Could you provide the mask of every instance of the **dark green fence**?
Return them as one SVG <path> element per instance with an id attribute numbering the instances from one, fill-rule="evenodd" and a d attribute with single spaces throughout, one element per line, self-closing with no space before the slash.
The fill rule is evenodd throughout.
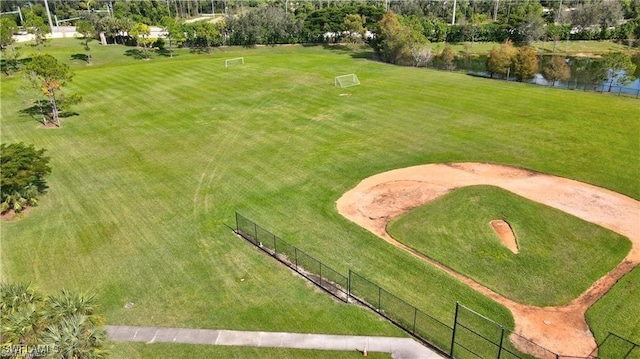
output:
<path id="1" fill-rule="evenodd" d="M 236 233 L 279 261 L 336 297 L 345 302 L 355 301 L 375 311 L 419 340 L 446 357 L 462 359 L 531 359 L 535 358 L 550 359 L 640 359 L 640 345 L 612 333 L 608 335 L 592 354 L 586 357 L 563 356 L 547 349 L 461 304 L 456 302 L 453 327 L 446 324 L 406 302 L 363 276 L 351 270 L 345 276 L 313 257 L 281 239 L 236 212 Z M 514 347 L 514 342 L 523 350 L 536 356 L 523 353 Z"/>
<path id="2" fill-rule="evenodd" d="M 443 354 L 448 356 L 446 349 L 452 338 L 452 328 L 408 303 L 371 281 L 353 271 L 349 270 L 349 297 L 374 310 L 378 313 L 415 337 Z"/>
<path id="3" fill-rule="evenodd" d="M 631 341 L 625 338 L 619 336 L 613 333 L 609 333 L 598 347 L 598 357 L 604 359 L 640 359 L 640 344 Z"/>
<path id="4" fill-rule="evenodd" d="M 348 302 L 348 278 L 310 255 L 283 240 L 236 212 L 236 233 L 306 278 L 343 301 Z"/>

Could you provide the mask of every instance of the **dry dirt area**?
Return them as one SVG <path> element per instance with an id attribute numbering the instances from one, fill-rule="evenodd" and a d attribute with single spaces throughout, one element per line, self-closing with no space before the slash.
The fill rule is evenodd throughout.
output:
<path id="1" fill-rule="evenodd" d="M 509 224 L 505 221 L 501 219 L 490 221 L 490 224 L 494 230 L 501 240 L 504 246 L 517 255 L 519 253 L 519 249 L 518 245 L 517 240 L 513 231 Z"/>
<path id="2" fill-rule="evenodd" d="M 509 308 L 515 318 L 515 332 L 560 355 L 587 357 L 597 345 L 585 319 L 585 311 L 607 292 L 620 278 L 640 263 L 640 202 L 628 197 L 606 189 L 564 178 L 537 173 L 514 167 L 477 163 L 456 163 L 452 164 L 429 164 L 384 172 L 365 179 L 354 188 L 343 195 L 337 202 L 338 211 L 344 216 L 392 244 L 436 266 L 475 289 Z M 491 185 L 503 188 L 523 197 L 558 209 L 626 236 L 632 241 L 632 249 L 619 265 L 597 281 L 587 290 L 569 304 L 558 307 L 536 307 L 519 304 L 432 260 L 393 239 L 386 231 L 386 225 L 391 219 L 457 188 L 472 185 Z M 541 352 L 530 347 L 513 335 L 512 341 L 521 350 L 537 356 L 545 356 Z"/>

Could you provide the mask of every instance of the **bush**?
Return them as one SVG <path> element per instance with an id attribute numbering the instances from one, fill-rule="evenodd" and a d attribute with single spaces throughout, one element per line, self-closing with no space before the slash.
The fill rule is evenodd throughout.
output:
<path id="1" fill-rule="evenodd" d="M 47 187 L 44 177 L 50 173 L 51 169 L 48 164 L 49 158 L 44 155 L 45 149 L 36 150 L 32 144 L 28 146 L 23 143 L 5 144 L 0 145 L 0 212 L 4 213 L 12 209 L 17 213 L 21 212 L 27 206 L 33 206 L 37 205 L 37 196 L 45 192 Z"/>
<path id="2" fill-rule="evenodd" d="M 162 38 L 158 38 L 152 43 L 152 47 L 155 48 L 159 49 L 157 50 L 161 50 L 165 49 L 165 40 Z"/>

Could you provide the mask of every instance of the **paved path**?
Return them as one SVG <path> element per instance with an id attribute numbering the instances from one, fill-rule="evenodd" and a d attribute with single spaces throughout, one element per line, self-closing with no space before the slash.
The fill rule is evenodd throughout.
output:
<path id="1" fill-rule="evenodd" d="M 120 326 L 105 325 L 105 327 L 111 340 L 116 341 L 128 341 L 152 343 L 157 342 L 168 342 L 198 344 L 284 348 L 353 351 L 357 350 L 361 351 L 366 347 L 369 352 L 381 352 L 390 353 L 394 359 L 441 359 L 441 355 L 409 338 L 312 334 L 270 332 L 260 332 L 204 329 L 173 328 Z"/>

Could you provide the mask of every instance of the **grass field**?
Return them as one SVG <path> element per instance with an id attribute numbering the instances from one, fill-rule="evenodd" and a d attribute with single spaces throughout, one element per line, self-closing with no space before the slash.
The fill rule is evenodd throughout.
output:
<path id="1" fill-rule="evenodd" d="M 576 298 L 601 277 L 618 265 L 630 250 L 631 242 L 622 236 L 563 212 L 528 200 L 500 188 L 489 186 L 472 186 L 458 189 L 444 196 L 434 200 L 392 221 L 388 227 L 388 233 L 403 243 L 519 303 L 534 305 L 540 307 L 565 305 Z M 496 219 L 503 219 L 508 222 L 515 233 L 520 251 L 516 255 L 503 245 L 489 222 Z"/>
<path id="2" fill-rule="evenodd" d="M 554 53 L 572 56 L 598 56 L 604 53 L 615 51 L 627 51 L 626 41 L 621 44 L 611 41 L 559 41 L 556 45 Z M 463 54 L 467 53 L 486 55 L 495 46 L 499 46 L 501 43 L 489 42 L 468 42 L 464 43 L 457 43 L 451 44 L 453 50 L 458 53 Z M 553 41 L 537 41 L 530 45 L 540 53 L 552 53 L 554 50 L 554 45 Z M 446 44 L 444 43 L 433 43 L 433 48 L 438 52 L 442 51 Z"/>
<path id="3" fill-rule="evenodd" d="M 237 347 L 231 346 L 213 346 L 166 343 L 156 343 L 152 344 L 140 343 L 115 343 L 111 349 L 112 355 L 117 358 L 140 359 L 171 359 L 212 358 L 236 358 L 240 359 L 249 358 L 282 359 L 291 359 L 304 358 L 315 359 L 330 358 L 339 359 L 362 358 L 362 354 L 355 350 L 349 352 L 341 351 L 307 350 L 270 348 Z M 368 352 L 367 358 L 380 359 L 388 359 L 392 356 L 387 353 Z"/>
<path id="4" fill-rule="evenodd" d="M 37 122 L 20 111 L 27 106 L 15 89 L 21 84 L 20 76 L 2 79 L 2 142 L 24 141 L 49 150 L 52 168 L 49 192 L 26 218 L 1 225 L 1 280 L 30 281 L 44 292 L 66 287 L 97 292 L 109 324 L 199 327 L 223 329 L 390 335 L 403 335 L 399 330 L 361 308 L 339 304 L 234 236 L 230 231 L 236 210 L 339 271 L 355 270 L 427 312 L 450 324 L 456 300 L 510 327 L 514 323 L 507 310 L 338 215 L 334 202 L 361 179 L 390 169 L 435 162 L 477 161 L 514 165 L 599 185 L 639 199 L 640 103 L 636 99 L 537 87 L 476 78 L 458 74 L 400 67 L 370 61 L 366 53 L 354 54 L 339 47 L 303 46 L 263 47 L 252 49 L 217 49 L 210 55 L 181 52 L 173 59 L 156 56 L 147 62 L 124 55 L 129 48 L 118 46 L 94 47 L 91 67 L 70 58 L 83 50 L 77 39 L 55 41 L 45 50 L 72 65 L 76 75 L 68 90 L 83 95 L 84 101 L 72 109 L 79 114 L 65 119 L 61 129 L 40 129 Z M 638 341 L 640 269 L 636 269 L 619 283 L 589 314 L 590 323 L 599 337 L 609 330 Z M 355 72 L 363 85 L 345 89 L 333 88 L 334 76 Z M 224 58 L 245 56 L 245 66 L 224 69 Z M 130 310 L 122 307 L 128 302 L 136 303 Z"/>

